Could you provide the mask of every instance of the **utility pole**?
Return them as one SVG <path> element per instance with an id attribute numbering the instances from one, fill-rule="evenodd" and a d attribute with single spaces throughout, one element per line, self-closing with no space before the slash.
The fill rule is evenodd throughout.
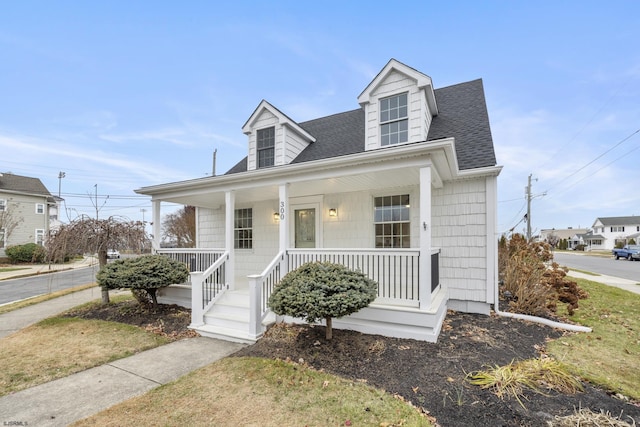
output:
<path id="1" fill-rule="evenodd" d="M 61 195 L 61 181 L 66 175 L 66 173 L 64 172 L 60 171 L 58 176 L 59 182 L 59 187 L 58 196 L 60 199 Z"/>
<path id="2" fill-rule="evenodd" d="M 145 213 L 147 210 L 143 208 L 139 210 L 141 211 L 142 214 L 143 222 L 144 225 L 145 221 Z"/>
<path id="3" fill-rule="evenodd" d="M 97 189 L 98 185 L 96 184 L 94 185 L 95 189 L 95 198 L 96 216 L 96 220 L 98 220 L 99 209 L 98 204 L 98 198 Z"/>
<path id="4" fill-rule="evenodd" d="M 531 191 L 531 183 L 532 175 L 531 173 L 528 177 L 528 184 L 526 188 L 527 208 L 526 220 L 527 222 L 527 241 L 531 241 L 531 202 L 532 198 Z"/>

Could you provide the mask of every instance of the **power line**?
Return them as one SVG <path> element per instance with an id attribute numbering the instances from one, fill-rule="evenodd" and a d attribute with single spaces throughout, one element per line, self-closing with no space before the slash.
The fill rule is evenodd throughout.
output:
<path id="1" fill-rule="evenodd" d="M 567 176 L 561 181 L 557 184 L 551 187 L 546 190 L 548 192 L 552 189 L 556 187 L 578 173 L 583 170 L 590 165 L 628 140 L 640 132 L 640 128 L 636 130 L 610 148 L 602 153 L 592 160 Z M 619 160 L 621 158 L 615 160 Z"/>

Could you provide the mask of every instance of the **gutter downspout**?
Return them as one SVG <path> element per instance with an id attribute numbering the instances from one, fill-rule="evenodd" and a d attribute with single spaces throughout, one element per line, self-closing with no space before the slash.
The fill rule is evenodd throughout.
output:
<path id="1" fill-rule="evenodd" d="M 575 332 L 592 332 L 592 329 L 588 327 L 558 322 L 543 318 L 529 315 L 500 311 L 499 306 L 499 282 L 495 287 L 495 295 L 494 312 L 499 316 L 519 319 L 542 324 L 555 328 L 557 328 Z"/>

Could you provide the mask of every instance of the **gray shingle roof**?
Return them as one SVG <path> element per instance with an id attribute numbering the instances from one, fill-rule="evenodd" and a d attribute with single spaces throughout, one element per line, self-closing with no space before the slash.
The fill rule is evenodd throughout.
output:
<path id="1" fill-rule="evenodd" d="M 622 217 L 601 217 L 597 218 L 595 222 L 599 221 L 605 226 L 613 226 L 636 225 L 640 225 L 640 216 L 626 216 Z"/>
<path id="2" fill-rule="evenodd" d="M 0 192 L 4 190 L 9 191 L 27 194 L 38 195 L 49 196 L 50 198 L 51 194 L 38 178 L 27 177 L 8 173 L 1 173 L 0 180 Z"/>
<path id="3" fill-rule="evenodd" d="M 496 161 L 482 81 L 480 79 L 435 90 L 439 113 L 432 121 L 427 140 L 428 141 L 451 137 L 455 138 L 455 146 L 460 170 L 496 166 Z M 316 138 L 316 142 L 311 144 L 296 157 L 292 163 L 298 163 L 364 152 L 365 148 L 365 123 L 364 110 L 360 108 L 354 110 L 300 123 L 301 127 Z M 246 157 L 227 172 L 229 174 L 247 171 L 247 161 Z"/>

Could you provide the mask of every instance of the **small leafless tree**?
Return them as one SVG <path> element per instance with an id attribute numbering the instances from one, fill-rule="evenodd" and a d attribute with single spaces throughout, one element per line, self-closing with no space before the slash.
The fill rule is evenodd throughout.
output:
<path id="1" fill-rule="evenodd" d="M 118 250 L 132 249 L 139 250 L 149 239 L 145 231 L 144 223 L 140 221 L 131 221 L 123 217 L 113 216 L 106 219 L 96 219 L 86 216 L 82 216 L 68 224 L 64 224 L 54 231 L 47 242 L 48 258 L 53 261 L 59 261 L 70 255 L 90 253 L 97 253 L 100 268 L 107 264 L 107 251 L 111 249 Z M 102 303 L 109 303 L 109 296 L 108 289 L 102 288 Z"/>
<path id="2" fill-rule="evenodd" d="M 6 245 L 10 236 L 15 229 L 17 227 L 23 222 L 24 218 L 21 207 L 21 203 L 13 202 L 13 199 L 8 199 L 2 206 L 2 210 L 0 210 L 0 233 L 4 232 L 2 238 L 5 244 Z"/>
<path id="3" fill-rule="evenodd" d="M 180 248 L 187 248 L 195 246 L 196 236 L 196 230 L 195 207 L 191 206 L 184 206 L 183 208 L 173 213 L 166 215 L 162 223 L 162 228 L 163 240 L 173 242 Z"/>

